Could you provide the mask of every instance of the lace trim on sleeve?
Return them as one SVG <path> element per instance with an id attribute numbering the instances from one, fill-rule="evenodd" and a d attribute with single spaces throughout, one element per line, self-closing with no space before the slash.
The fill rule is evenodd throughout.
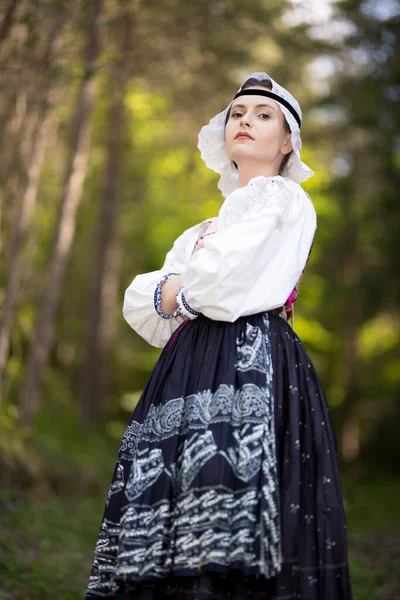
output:
<path id="1" fill-rule="evenodd" d="M 202 313 L 192 308 L 188 303 L 184 294 L 183 285 L 178 291 L 176 295 L 176 299 L 178 306 L 179 313 L 183 316 L 188 318 L 193 319 L 197 317 Z"/>
<path id="2" fill-rule="evenodd" d="M 154 294 L 154 305 L 155 309 L 159 316 L 165 319 L 170 319 L 179 316 L 181 313 L 179 307 L 172 313 L 168 314 L 164 312 L 161 308 L 162 298 L 162 286 L 167 280 L 170 276 L 180 275 L 180 273 L 171 272 L 164 275 L 161 279 L 156 286 Z"/>

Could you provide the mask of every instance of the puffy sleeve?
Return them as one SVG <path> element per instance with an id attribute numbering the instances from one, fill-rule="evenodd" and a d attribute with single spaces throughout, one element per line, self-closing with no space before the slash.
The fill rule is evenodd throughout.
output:
<path id="1" fill-rule="evenodd" d="M 183 293 L 188 306 L 212 319 L 232 322 L 241 316 L 253 314 L 282 306 L 292 291 L 305 266 L 316 229 L 316 213 L 310 198 L 299 184 L 279 176 L 274 178 L 258 176 L 229 196 L 220 210 L 217 234 L 204 238 L 204 247 L 192 256 L 182 277 Z"/>
<path id="2" fill-rule="evenodd" d="M 171 335 L 184 320 L 180 316 L 167 319 L 163 318 L 156 312 L 154 302 L 154 294 L 157 284 L 164 275 L 170 272 L 182 273 L 186 267 L 187 261 L 195 242 L 200 224 L 198 224 L 184 231 L 175 241 L 172 248 L 166 253 L 164 264 L 159 270 L 137 275 L 133 280 L 125 292 L 122 312 L 125 319 L 132 328 L 151 345 L 160 348 L 164 347 Z"/>

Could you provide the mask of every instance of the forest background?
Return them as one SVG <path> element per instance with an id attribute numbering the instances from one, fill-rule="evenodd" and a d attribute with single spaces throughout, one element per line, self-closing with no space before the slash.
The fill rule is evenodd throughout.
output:
<path id="1" fill-rule="evenodd" d="M 174 0 L 2 0 L 0 7 L 0 253 L 0 600 L 77 599 L 84 595 L 105 500 L 121 437 L 160 352 L 146 344 L 122 319 L 123 293 L 136 274 L 159 269 L 174 239 L 186 228 L 217 213 L 223 200 L 217 188 L 218 176 L 204 166 L 196 147 L 199 128 L 227 105 L 246 75 L 264 70 L 298 97 L 304 117 L 302 158 L 317 174 L 303 185 L 314 201 L 318 217 L 318 232 L 295 307 L 295 328 L 311 356 L 324 386 L 337 434 L 346 508 L 355 600 L 391 600 L 400 599 L 400 449 L 399 441 L 400 352 L 400 283 L 398 266 L 400 165 L 400 4 L 394 0 L 197 0 L 191 3 Z"/>

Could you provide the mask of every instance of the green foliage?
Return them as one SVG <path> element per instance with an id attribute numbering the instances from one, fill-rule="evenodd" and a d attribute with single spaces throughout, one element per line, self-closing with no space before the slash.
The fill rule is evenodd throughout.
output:
<path id="1" fill-rule="evenodd" d="M 388 567 L 384 568 L 371 568 L 371 566 L 366 560 L 353 558 L 350 562 L 350 566 L 352 579 L 352 584 L 354 588 L 354 600 L 381 600 L 385 597 L 378 591 L 375 591 L 385 580 L 388 576 Z"/>
<path id="2" fill-rule="evenodd" d="M 400 524 L 400 508 L 398 500 L 400 491 L 400 478 L 395 478 L 389 473 L 385 475 L 375 472 L 369 472 L 352 492 L 352 500 L 348 499 L 347 510 L 347 517 L 349 521 L 348 528 L 357 532 L 365 534 L 377 527 L 383 529 Z M 346 483 L 350 489 L 351 482 Z"/>
<path id="3" fill-rule="evenodd" d="M 89 568 L 99 527 L 99 516 L 102 509 L 101 503 L 98 499 L 88 498 L 72 498 L 47 495 L 45 498 L 17 498 L 3 494 L 0 500 L 3 517 L 0 524 L 1 553 L 0 564 L 1 587 L 0 585 L 1 600 L 40 600 L 58 598 L 69 600 L 77 600 L 82 598 L 89 575 Z"/>

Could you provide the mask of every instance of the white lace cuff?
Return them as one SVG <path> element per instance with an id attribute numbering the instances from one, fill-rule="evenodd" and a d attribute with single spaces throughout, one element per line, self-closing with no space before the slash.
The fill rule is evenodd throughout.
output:
<path id="1" fill-rule="evenodd" d="M 189 306 L 187 302 L 184 293 L 184 289 L 182 285 L 179 289 L 176 295 L 176 302 L 177 300 L 179 314 L 190 319 L 194 319 L 198 317 L 201 313 Z"/>
<path id="2" fill-rule="evenodd" d="M 169 277 L 181 274 L 179 273 L 171 272 L 164 275 L 157 285 L 155 289 L 154 296 L 154 306 L 156 311 L 158 315 L 165 319 L 170 319 L 179 316 L 181 312 L 178 304 L 178 308 L 172 313 L 168 314 L 163 312 L 161 308 L 162 298 L 162 285 L 167 281 Z"/>

